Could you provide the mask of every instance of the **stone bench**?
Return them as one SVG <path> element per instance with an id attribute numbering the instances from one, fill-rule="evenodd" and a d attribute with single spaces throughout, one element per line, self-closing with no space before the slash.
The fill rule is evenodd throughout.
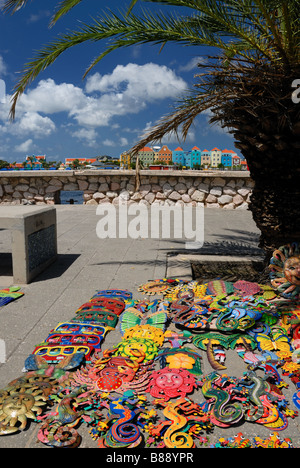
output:
<path id="1" fill-rule="evenodd" d="M 42 271 L 57 259 L 57 238 L 56 209 L 52 207 L 18 206 L 2 206 L 0 209 L 0 229 L 9 229 L 11 233 L 13 276 L 14 284 L 28 284 Z"/>

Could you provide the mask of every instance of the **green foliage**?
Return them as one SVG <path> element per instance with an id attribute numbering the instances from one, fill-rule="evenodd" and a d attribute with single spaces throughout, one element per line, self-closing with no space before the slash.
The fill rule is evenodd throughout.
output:
<path id="1" fill-rule="evenodd" d="M 9 164 L 8 162 L 4 160 L 0 160 L 0 169 L 8 168 L 10 166 L 10 162 Z"/>

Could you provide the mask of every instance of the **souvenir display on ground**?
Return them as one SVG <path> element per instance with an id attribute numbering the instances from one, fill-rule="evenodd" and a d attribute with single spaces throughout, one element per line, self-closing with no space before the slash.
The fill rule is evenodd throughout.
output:
<path id="1" fill-rule="evenodd" d="M 25 360 L 24 372 L 0 391 L 0 436 L 10 436 L 25 429 L 33 422 L 39 426 L 38 437 L 40 443 L 52 447 L 79 447 L 81 442 L 80 427 L 84 424 L 88 426 L 90 436 L 102 448 L 154 448 L 187 449 L 199 447 L 224 448 L 295 448 L 294 442 L 283 434 L 291 419 L 296 418 L 300 403 L 300 252 L 298 243 L 283 246 L 275 251 L 270 262 L 270 284 L 258 284 L 243 279 L 233 282 L 216 279 L 204 282 L 165 278 L 152 280 L 138 287 L 145 299 L 134 299 L 134 291 L 118 289 L 101 290 L 76 310 L 70 320 L 59 323 Z M 240 375 L 226 375 L 226 358 L 229 350 L 234 350 L 244 363 L 245 371 Z M 267 438 L 249 437 L 242 432 L 243 423 L 262 425 L 271 431 Z M 239 426 L 236 436 L 221 437 L 216 443 L 210 443 L 210 435 L 219 428 L 225 429 Z M 112 348 L 104 346 L 107 333 L 114 333 L 118 326 L 121 333 L 122 340 Z M 296 388 L 291 402 L 285 397 L 285 390 L 289 384 Z M 207 374 L 203 373 L 203 362 L 207 359 L 213 371 Z"/>

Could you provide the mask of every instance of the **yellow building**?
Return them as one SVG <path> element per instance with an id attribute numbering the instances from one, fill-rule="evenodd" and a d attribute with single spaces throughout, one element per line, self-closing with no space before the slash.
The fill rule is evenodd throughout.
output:
<path id="1" fill-rule="evenodd" d="M 211 157 L 211 167 L 218 167 L 218 166 L 222 161 L 222 151 L 216 147 L 212 149 L 210 153 Z"/>
<path id="2" fill-rule="evenodd" d="M 120 163 L 120 167 L 126 168 L 124 169 L 130 168 L 131 160 L 131 154 L 129 152 L 125 152 L 121 154 L 119 159 Z"/>

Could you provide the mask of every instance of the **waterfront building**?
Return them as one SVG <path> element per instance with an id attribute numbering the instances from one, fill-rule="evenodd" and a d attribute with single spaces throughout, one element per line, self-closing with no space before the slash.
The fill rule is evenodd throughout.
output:
<path id="1" fill-rule="evenodd" d="M 177 147 L 176 149 L 172 151 L 172 160 L 173 164 L 181 165 L 182 166 L 186 165 L 186 157 L 187 153 L 180 147 Z"/>
<path id="2" fill-rule="evenodd" d="M 245 160 L 241 160 L 241 170 L 245 170 L 243 171 L 249 170 L 247 163 L 247 161 Z"/>
<path id="3" fill-rule="evenodd" d="M 186 166 L 192 168 L 197 165 L 200 166 L 201 164 L 201 150 L 196 146 L 194 146 L 191 151 L 190 150 L 187 154 L 186 161 Z"/>
<path id="4" fill-rule="evenodd" d="M 241 158 L 237 156 L 239 155 L 235 154 L 232 158 L 232 167 L 239 166 L 241 163 Z"/>
<path id="5" fill-rule="evenodd" d="M 226 169 L 231 169 L 229 168 L 246 170 L 248 169 L 246 161 L 244 164 L 244 159 L 238 156 L 236 152 L 230 149 L 226 149 L 222 150 L 216 147 L 211 150 L 205 149 L 201 151 L 198 146 L 194 146 L 191 150 L 184 150 L 181 146 L 176 147 L 172 152 L 166 144 L 161 147 L 157 146 L 149 147 L 145 147 L 137 153 L 141 162 L 145 168 L 155 165 L 166 165 L 183 166 L 183 168 L 193 168 L 201 166 L 204 169 L 219 169 L 222 167 Z M 123 160 L 123 167 L 129 167 L 131 162 L 135 162 L 136 154 L 132 157 L 128 152 L 124 152 L 120 157 L 121 166 Z"/>
<path id="6" fill-rule="evenodd" d="M 119 159 L 120 163 L 120 167 L 124 168 L 126 169 L 130 167 L 131 161 L 131 155 L 130 153 L 125 151 L 121 154 Z"/>
<path id="7" fill-rule="evenodd" d="M 158 161 L 160 161 L 166 164 L 172 163 L 172 152 L 168 147 L 167 145 L 163 145 L 161 149 L 158 152 Z"/>
<path id="8" fill-rule="evenodd" d="M 222 155 L 222 151 L 216 147 L 211 150 L 211 167 L 213 168 L 217 168 L 219 164 L 221 164 Z"/>
<path id="9" fill-rule="evenodd" d="M 201 152 L 201 166 L 205 168 L 206 168 L 210 167 L 211 161 L 210 151 L 209 151 L 206 149 Z"/>
<path id="10" fill-rule="evenodd" d="M 154 152 L 152 148 L 146 146 L 139 150 L 137 154 L 139 158 L 139 162 L 145 167 L 149 166 L 149 164 L 153 164 L 154 160 Z"/>
<path id="11" fill-rule="evenodd" d="M 26 156 L 25 162 L 23 166 L 24 166 L 24 169 L 28 169 L 37 170 L 43 169 L 43 166 L 42 161 L 46 162 L 46 156 L 44 155 L 37 156 L 33 155 L 31 156 Z"/>
<path id="12" fill-rule="evenodd" d="M 235 154 L 232 150 L 228 150 L 226 149 L 222 151 L 221 162 L 222 163 L 224 167 L 232 167 L 232 158 Z"/>
<path id="13" fill-rule="evenodd" d="M 97 161 L 97 158 L 65 158 L 65 166 L 69 166 L 75 161 L 79 161 L 79 163 L 80 165 L 85 164 L 91 164 Z"/>

